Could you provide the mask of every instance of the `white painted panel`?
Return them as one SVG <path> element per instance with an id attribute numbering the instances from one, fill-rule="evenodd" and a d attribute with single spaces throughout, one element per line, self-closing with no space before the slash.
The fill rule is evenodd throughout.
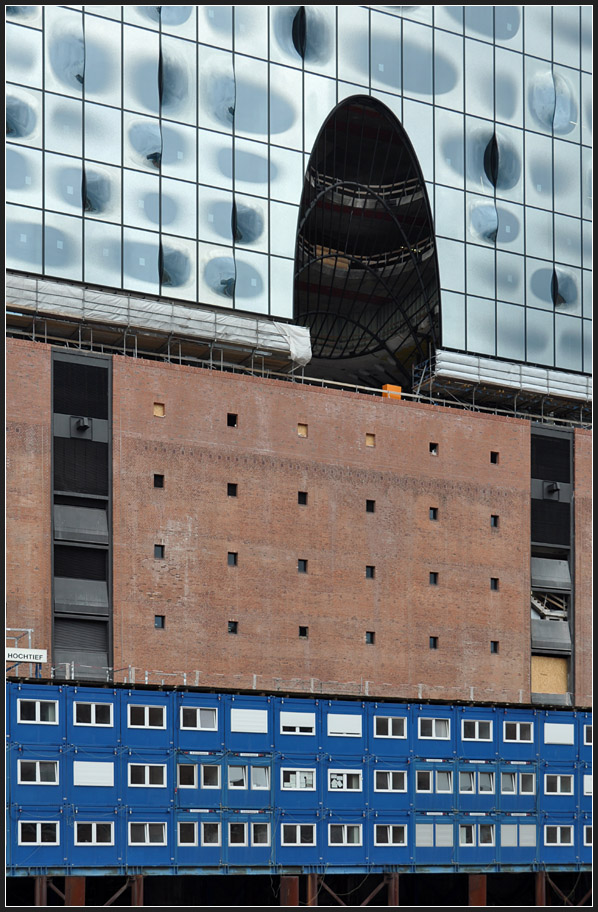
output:
<path id="1" fill-rule="evenodd" d="M 583 779 L 583 791 L 584 795 L 588 796 L 592 795 L 592 774 L 584 774 Z"/>
<path id="2" fill-rule="evenodd" d="M 436 847 L 448 847 L 453 845 L 453 824 L 436 824 Z"/>
<path id="3" fill-rule="evenodd" d="M 434 842 L 433 838 L 434 834 L 434 825 L 425 823 L 423 824 L 416 824 L 416 846 L 432 847 Z"/>
<path id="4" fill-rule="evenodd" d="M 240 709 L 233 708 L 231 711 L 231 731 L 235 732 L 256 733 L 267 733 L 268 729 L 268 710 Z"/>
<path id="5" fill-rule="evenodd" d="M 520 847 L 535 847 L 536 843 L 536 825 L 525 824 L 520 826 L 519 841 Z"/>
<path id="6" fill-rule="evenodd" d="M 362 733 L 362 719 L 361 715 L 336 714 L 328 713 L 328 736 L 338 736 L 361 737 Z"/>
<path id="7" fill-rule="evenodd" d="M 544 728 L 544 742 L 547 744 L 553 744 L 574 745 L 574 725 L 565 723 L 545 723 Z"/>
<path id="8" fill-rule="evenodd" d="M 312 733 L 315 733 L 315 713 L 304 713 L 300 712 L 280 711 L 280 724 L 282 733 L 284 727 L 291 727 L 296 729 L 303 728 L 310 728 Z"/>
<path id="9" fill-rule="evenodd" d="M 114 784 L 114 763 L 108 762 L 98 762 L 74 761 L 73 766 L 73 781 L 75 786 L 98 786 L 112 787 Z"/>

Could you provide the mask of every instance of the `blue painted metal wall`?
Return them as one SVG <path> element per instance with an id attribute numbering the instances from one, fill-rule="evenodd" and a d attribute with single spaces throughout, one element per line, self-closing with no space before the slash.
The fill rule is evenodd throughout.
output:
<path id="1" fill-rule="evenodd" d="M 591 863 L 591 716 L 585 712 L 514 708 L 365 702 L 139 689 L 8 683 L 8 870 L 13 876 L 46 873 L 199 873 L 313 871 L 491 871 L 540 869 L 581 870 Z"/>

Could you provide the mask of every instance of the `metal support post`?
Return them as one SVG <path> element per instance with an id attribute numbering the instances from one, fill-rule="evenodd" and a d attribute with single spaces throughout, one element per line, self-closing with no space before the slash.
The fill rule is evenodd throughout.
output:
<path id="1" fill-rule="evenodd" d="M 399 906 L 399 873 L 394 872 L 387 875 L 388 893 L 388 906 Z"/>
<path id="2" fill-rule="evenodd" d="M 486 906 L 486 874 L 468 874 L 469 900 L 468 905 L 473 906 Z"/>
<path id="3" fill-rule="evenodd" d="M 67 876 L 65 879 L 65 905 L 78 906 L 85 906 L 85 876 Z"/>
<path id="4" fill-rule="evenodd" d="M 131 878 L 131 905 L 136 906 L 144 906 L 144 892 L 143 888 L 144 884 L 144 875 L 137 875 Z"/>
<path id="5" fill-rule="evenodd" d="M 546 876 L 544 871 L 537 871 L 535 875 L 535 906 L 546 906 Z"/>
<path id="6" fill-rule="evenodd" d="M 44 875 L 34 877 L 34 906 L 47 906 L 47 877 Z"/>
<path id="7" fill-rule="evenodd" d="M 314 906 L 318 905 L 318 875 L 314 873 L 307 874 L 307 900 L 306 905 L 310 906 Z"/>
<path id="8" fill-rule="evenodd" d="M 299 905 L 299 877 L 295 875 L 281 875 L 280 894 L 280 906 L 295 906 Z"/>

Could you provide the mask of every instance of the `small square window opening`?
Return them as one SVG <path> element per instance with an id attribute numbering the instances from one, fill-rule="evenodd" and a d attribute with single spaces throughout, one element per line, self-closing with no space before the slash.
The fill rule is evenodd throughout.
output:
<path id="1" fill-rule="evenodd" d="M 165 629 L 165 616 L 161 615 L 155 615 L 154 622 L 154 627 L 157 629 Z"/>
<path id="2" fill-rule="evenodd" d="M 490 649 L 491 653 L 496 654 L 500 653 L 499 652 L 499 641 L 491 641 L 490 645 Z"/>
<path id="3" fill-rule="evenodd" d="M 438 649 L 438 637 L 432 635 L 429 639 L 429 645 L 430 649 Z"/>
<path id="4" fill-rule="evenodd" d="M 228 552 L 227 559 L 228 566 L 237 566 L 238 560 L 238 553 L 236 552 Z"/>
<path id="5" fill-rule="evenodd" d="M 299 637 L 307 639 L 308 638 L 309 628 L 306 626 L 299 626 L 298 631 L 299 629 Z"/>
<path id="6" fill-rule="evenodd" d="M 375 512 L 375 500 L 366 499 L 366 512 L 373 513 Z"/>
<path id="7" fill-rule="evenodd" d="M 161 544 L 154 544 L 154 559 L 164 559 L 165 553 L 165 546 Z"/>
<path id="8" fill-rule="evenodd" d="M 375 566 L 371 565 L 367 565 L 369 566 L 366 566 L 366 578 L 370 578 L 370 579 L 375 577 Z"/>
<path id="9" fill-rule="evenodd" d="M 438 455 L 439 450 L 439 446 L 438 443 L 434 442 L 430 442 L 429 445 L 429 451 L 431 455 Z"/>
<path id="10" fill-rule="evenodd" d="M 491 578 L 490 581 L 490 586 L 491 590 L 497 591 L 499 588 L 499 579 L 497 578 Z"/>
<path id="11" fill-rule="evenodd" d="M 227 413 L 227 426 L 230 427 L 237 427 L 237 423 L 238 417 L 236 413 Z"/>
<path id="12" fill-rule="evenodd" d="M 365 440 L 366 446 L 371 447 L 375 447 L 376 443 L 376 441 L 375 434 L 371 433 L 366 433 L 365 438 Z"/>
<path id="13" fill-rule="evenodd" d="M 154 488 L 164 488 L 164 475 L 160 474 L 154 474 L 153 479 Z"/>
<path id="14" fill-rule="evenodd" d="M 490 454 L 490 462 L 493 464 L 498 464 L 499 462 L 499 453 L 496 451 L 491 451 Z"/>
<path id="15" fill-rule="evenodd" d="M 438 573 L 436 572 L 430 572 L 429 575 L 429 584 L 432 585 L 437 585 L 438 583 Z"/>
<path id="16" fill-rule="evenodd" d="M 375 632 L 373 631 L 366 631 L 365 638 L 365 640 L 366 644 L 370 644 L 371 645 L 375 644 Z"/>
<path id="17" fill-rule="evenodd" d="M 498 528 L 499 524 L 499 516 L 497 515 L 491 515 L 490 519 L 490 523 L 492 528 Z"/>
<path id="18" fill-rule="evenodd" d="M 228 633 L 231 634 L 237 634 L 238 632 L 238 622 L 236 621 L 229 621 L 228 624 Z"/>
<path id="19" fill-rule="evenodd" d="M 308 560 L 304 559 L 298 559 L 298 572 L 301 573 L 307 573 Z"/>
<path id="20" fill-rule="evenodd" d="M 228 483 L 227 486 L 227 495 L 230 497 L 237 497 L 237 484 L 235 483 Z"/>
<path id="21" fill-rule="evenodd" d="M 164 403 L 154 402 L 153 405 L 153 415 L 156 417 L 165 417 L 165 407 Z"/>
<path id="22" fill-rule="evenodd" d="M 429 519 L 435 521 L 438 519 L 438 508 L 434 507 L 430 507 L 429 510 Z"/>
<path id="23" fill-rule="evenodd" d="M 308 425 L 304 423 L 298 423 L 297 428 L 297 433 L 299 437 L 306 438 L 308 437 Z"/>
<path id="24" fill-rule="evenodd" d="M 298 494 L 298 504 L 301 505 L 307 505 L 308 501 L 308 496 L 307 492 L 303 491 L 299 491 Z"/>

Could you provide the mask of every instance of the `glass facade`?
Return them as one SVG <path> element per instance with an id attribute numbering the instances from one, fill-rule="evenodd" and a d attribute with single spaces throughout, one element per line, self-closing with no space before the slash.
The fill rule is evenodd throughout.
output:
<path id="1" fill-rule="evenodd" d="M 591 6 L 405 7 L 325 6 L 212 6 L 130 7 L 96 6 L 6 7 L 7 137 L 7 264 L 15 270 L 292 320 L 297 227 L 304 177 L 321 129 L 339 103 L 354 96 L 371 96 L 393 113 L 410 139 L 425 181 L 435 231 L 441 296 L 440 343 L 443 348 L 576 372 L 591 371 Z"/>

